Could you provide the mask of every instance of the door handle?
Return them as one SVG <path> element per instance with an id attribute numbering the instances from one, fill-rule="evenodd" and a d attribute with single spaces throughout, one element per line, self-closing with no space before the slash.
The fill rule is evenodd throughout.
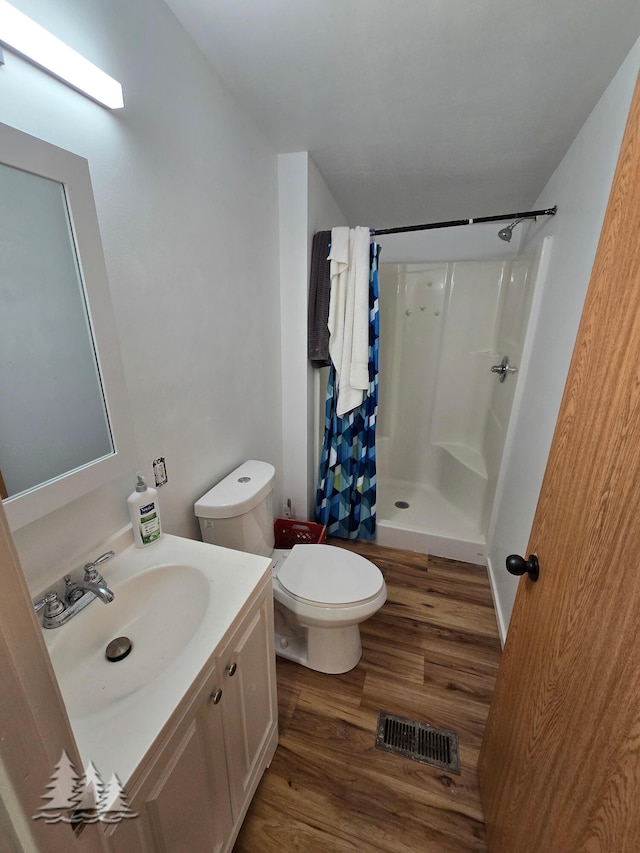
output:
<path id="1" fill-rule="evenodd" d="M 499 380 L 502 384 L 509 373 L 518 373 L 518 368 L 509 366 L 509 361 L 508 356 L 505 355 L 500 364 L 491 366 L 491 372 L 499 374 Z"/>
<path id="2" fill-rule="evenodd" d="M 537 582 L 540 572 L 539 563 L 536 554 L 531 554 L 526 562 L 522 556 L 518 555 L 509 555 L 506 559 L 506 568 L 509 573 L 519 576 L 527 573 L 531 582 Z"/>

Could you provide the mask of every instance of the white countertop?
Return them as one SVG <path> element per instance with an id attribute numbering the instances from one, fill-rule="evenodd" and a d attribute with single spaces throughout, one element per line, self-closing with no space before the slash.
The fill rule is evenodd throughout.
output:
<path id="1" fill-rule="evenodd" d="M 93 652 L 95 624 L 106 617 L 95 609 L 114 607 L 95 600 L 66 625 L 43 631 L 84 766 L 92 761 L 106 783 L 115 771 L 125 788 L 132 774 L 175 709 L 231 626 L 239 612 L 266 575 L 270 578 L 271 559 L 165 534 L 155 543 L 141 550 L 133 547 L 130 527 L 105 544 L 105 550 L 115 550 L 116 556 L 99 567 L 107 585 L 114 591 L 117 602 L 119 585 L 153 567 L 193 567 L 203 574 L 196 610 L 203 618 L 181 652 L 162 669 L 164 663 L 154 662 L 159 673 L 141 687 L 101 706 L 96 697 L 103 689 L 107 695 L 114 679 L 136 678 L 135 627 L 133 621 L 125 633 L 133 642 L 134 648 L 129 657 L 116 663 L 107 662 L 103 652 Z M 167 631 L 171 630 L 172 616 L 185 616 L 184 609 L 194 607 L 188 600 L 181 600 L 179 591 L 164 615 Z M 83 683 L 92 694 L 79 702 L 78 679 L 84 665 Z M 69 642 L 77 646 L 78 666 L 69 665 Z M 162 628 L 153 627 L 158 639 L 158 654 L 162 654 Z M 86 656 L 83 660 L 83 637 L 86 641 Z"/>

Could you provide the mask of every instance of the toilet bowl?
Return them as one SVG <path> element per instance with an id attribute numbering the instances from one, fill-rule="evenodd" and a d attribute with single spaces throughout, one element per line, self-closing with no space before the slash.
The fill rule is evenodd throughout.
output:
<path id="1" fill-rule="evenodd" d="M 296 544 L 290 551 L 274 550 L 272 499 L 275 470 L 269 463 L 250 461 L 240 466 L 205 494 L 195 505 L 195 513 L 199 520 L 203 541 L 272 557 L 276 654 L 318 671 L 335 674 L 348 671 L 357 665 L 362 653 L 359 624 L 379 610 L 386 600 L 386 586 L 379 568 L 358 554 L 330 545 Z"/>

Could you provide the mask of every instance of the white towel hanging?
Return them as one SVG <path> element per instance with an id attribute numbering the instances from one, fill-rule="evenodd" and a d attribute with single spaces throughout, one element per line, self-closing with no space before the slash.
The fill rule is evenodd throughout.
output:
<path id="1" fill-rule="evenodd" d="M 338 388 L 337 413 L 340 417 L 360 405 L 369 386 L 368 367 L 369 278 L 370 229 L 360 226 L 354 229 L 342 227 L 332 229 L 332 243 L 329 258 L 330 262 L 331 290 L 328 325 L 330 334 L 329 352 L 336 371 Z"/>

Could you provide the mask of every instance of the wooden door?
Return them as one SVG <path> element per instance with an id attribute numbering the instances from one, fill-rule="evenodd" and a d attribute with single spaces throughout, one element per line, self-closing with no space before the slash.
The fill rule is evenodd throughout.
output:
<path id="1" fill-rule="evenodd" d="M 539 582 L 521 579 L 481 752 L 479 768 L 490 850 L 499 853 L 602 851 L 608 853 L 640 850 L 640 82 L 633 100 L 527 553 L 537 553 L 541 570 Z M 536 400 L 531 400 L 531 417 L 535 417 Z"/>

